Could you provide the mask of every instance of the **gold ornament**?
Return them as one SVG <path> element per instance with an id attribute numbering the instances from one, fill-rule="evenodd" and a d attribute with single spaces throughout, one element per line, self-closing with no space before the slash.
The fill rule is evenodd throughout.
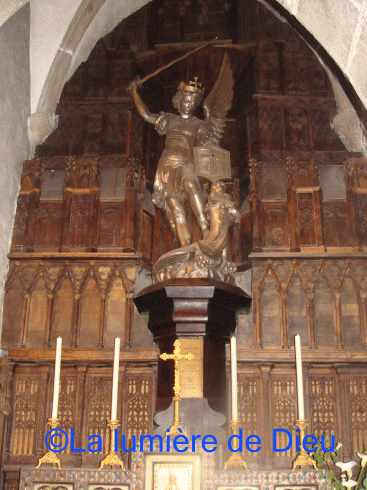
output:
<path id="1" fill-rule="evenodd" d="M 296 420 L 295 423 L 296 427 L 299 428 L 300 434 L 300 450 L 296 458 L 293 462 L 292 466 L 292 470 L 296 469 L 298 465 L 302 471 L 303 467 L 312 466 L 316 471 L 317 469 L 316 462 L 304 448 L 302 443 L 306 433 L 306 429 L 308 424 L 308 420 Z"/>
<path id="2" fill-rule="evenodd" d="M 35 468 L 39 468 L 42 464 L 51 464 L 52 466 L 56 466 L 61 469 L 61 465 L 60 460 L 55 452 L 48 450 L 40 459 L 39 457 L 38 463 Z M 60 426 L 59 425 L 60 420 L 58 419 L 48 418 L 47 423 L 51 426 L 51 430 L 55 429 Z"/>
<path id="3" fill-rule="evenodd" d="M 239 451 L 233 452 L 225 463 L 224 468 L 225 471 L 229 467 L 237 467 L 242 466 L 246 472 L 248 470 L 247 463 L 243 460 Z M 229 426 L 231 427 L 233 435 L 239 435 L 240 423 L 237 421 L 229 421 Z M 233 450 L 239 450 L 239 440 L 236 438 L 233 443 Z"/>
<path id="4" fill-rule="evenodd" d="M 181 426 L 179 418 L 179 403 L 181 399 L 180 396 L 181 388 L 180 383 L 179 364 L 179 360 L 185 359 L 190 361 L 190 360 L 194 359 L 194 355 L 192 353 L 186 354 L 181 354 L 181 342 L 177 339 L 174 343 L 174 349 L 173 354 L 162 353 L 159 357 L 165 361 L 170 359 L 174 360 L 174 395 L 173 399 L 174 403 L 174 416 L 173 423 L 169 430 L 171 431 L 166 433 L 175 436 L 180 434 L 187 435 L 187 433 Z"/>
<path id="5" fill-rule="evenodd" d="M 122 471 L 124 468 L 123 462 L 115 451 L 115 429 L 120 426 L 120 422 L 117 420 L 107 420 L 107 424 L 110 429 L 110 451 L 100 463 L 98 470 L 102 469 L 104 465 L 110 466 L 112 470 L 113 466 L 120 466 Z"/>

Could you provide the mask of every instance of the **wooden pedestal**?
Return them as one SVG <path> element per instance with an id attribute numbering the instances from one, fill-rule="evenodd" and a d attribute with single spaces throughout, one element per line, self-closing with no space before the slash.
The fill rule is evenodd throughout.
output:
<path id="1" fill-rule="evenodd" d="M 149 328 L 159 346 L 161 353 L 165 352 L 172 353 L 174 341 L 178 338 L 203 338 L 203 397 L 207 399 L 211 408 L 216 411 L 226 415 L 226 371 L 225 346 L 236 327 L 236 311 L 240 308 L 248 307 L 251 301 L 250 297 L 239 288 L 222 282 L 210 279 L 202 279 L 183 278 L 166 281 L 146 288 L 133 299 L 139 312 L 149 312 Z M 166 409 L 171 402 L 173 395 L 173 362 L 165 362 L 159 359 L 158 363 L 157 412 Z"/>

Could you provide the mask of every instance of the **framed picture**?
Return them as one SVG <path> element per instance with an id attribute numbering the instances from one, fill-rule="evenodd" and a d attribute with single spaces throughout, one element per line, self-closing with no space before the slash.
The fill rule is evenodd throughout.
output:
<path id="1" fill-rule="evenodd" d="M 115 485 L 107 484 L 92 484 L 88 485 L 88 490 L 130 490 L 130 486 L 128 485 L 120 484 L 116 483 Z"/>
<path id="2" fill-rule="evenodd" d="M 217 490 L 260 490 L 260 487 L 256 486 L 247 485 L 237 486 L 223 486 L 223 485 L 217 487 Z"/>
<path id="3" fill-rule="evenodd" d="M 145 456 L 146 480 L 146 490 L 200 490 L 201 476 L 201 459 L 200 455 L 161 454 L 148 454 Z"/>
<path id="4" fill-rule="evenodd" d="M 73 484 L 67 483 L 38 483 L 38 482 L 33 484 L 33 490 L 73 490 L 74 487 Z"/>
<path id="5" fill-rule="evenodd" d="M 318 485 L 310 485 L 306 484 L 304 485 L 300 484 L 302 485 L 278 485 L 274 486 L 274 490 L 316 490 L 318 489 Z"/>

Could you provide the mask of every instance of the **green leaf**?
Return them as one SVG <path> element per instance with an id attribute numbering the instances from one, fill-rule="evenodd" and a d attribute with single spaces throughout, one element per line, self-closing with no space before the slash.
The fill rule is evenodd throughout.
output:
<path id="1" fill-rule="evenodd" d="M 365 477 L 362 482 L 364 488 L 367 489 L 367 477 Z"/>
<path id="2" fill-rule="evenodd" d="M 313 456 L 316 462 L 318 468 L 321 468 L 322 467 L 324 463 L 323 459 L 319 454 L 315 453 L 314 454 Z"/>

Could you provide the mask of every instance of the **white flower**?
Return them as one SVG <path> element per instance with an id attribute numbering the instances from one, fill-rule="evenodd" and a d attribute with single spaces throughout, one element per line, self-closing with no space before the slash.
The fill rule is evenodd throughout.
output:
<path id="1" fill-rule="evenodd" d="M 342 484 L 344 487 L 351 488 L 357 485 L 357 481 L 355 481 L 350 479 L 347 481 L 342 481 Z"/>
<path id="2" fill-rule="evenodd" d="M 342 447 L 342 443 L 338 442 L 336 447 L 336 451 L 340 449 Z"/>
<path id="3" fill-rule="evenodd" d="M 349 480 L 350 477 L 352 472 L 352 468 L 357 465 L 357 463 L 353 461 L 350 461 L 345 463 L 341 462 L 337 462 L 336 465 L 337 466 L 340 468 L 342 473 L 345 472 L 346 472 Z M 344 486 L 344 483 L 343 484 Z"/>
<path id="4" fill-rule="evenodd" d="M 358 453 L 357 451 L 357 455 L 361 458 L 362 462 L 361 460 L 361 466 L 362 468 L 366 465 L 367 461 L 367 456 L 366 454 Z"/>

